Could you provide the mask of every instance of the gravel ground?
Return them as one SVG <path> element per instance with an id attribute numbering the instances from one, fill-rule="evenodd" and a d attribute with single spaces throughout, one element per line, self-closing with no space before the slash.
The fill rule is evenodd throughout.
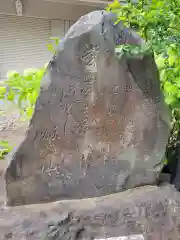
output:
<path id="1" fill-rule="evenodd" d="M 0 140 L 3 140 L 8 141 L 10 145 L 14 148 L 16 148 L 20 144 L 23 139 L 28 126 L 28 122 L 23 122 L 19 120 L 19 115 L 20 117 L 19 111 L 15 107 L 11 105 L 7 105 L 0 103 Z M 5 190 L 4 173 L 8 165 L 8 161 L 6 160 L 0 160 L 0 205 L 2 206 L 5 202 Z M 1 110 L 3 110 L 3 114 L 2 112 Z"/>
<path id="2" fill-rule="evenodd" d="M 20 121 L 20 114 L 18 110 L 15 106 L 11 105 L 6 105 L 8 106 L 0 106 L 0 140 L 5 140 L 9 142 L 11 146 L 17 146 L 22 140 L 26 131 L 28 126 L 28 122 Z M 1 110 L 2 108 L 3 112 Z"/>

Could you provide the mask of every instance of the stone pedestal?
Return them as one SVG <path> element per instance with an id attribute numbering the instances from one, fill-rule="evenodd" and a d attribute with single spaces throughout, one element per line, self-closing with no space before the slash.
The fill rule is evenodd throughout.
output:
<path id="1" fill-rule="evenodd" d="M 50 203 L 16 207 L 0 208 L 0 239 L 9 239 L 18 240 L 22 239 L 31 240 L 68 240 L 66 239 L 75 240 L 105 239 L 118 240 L 168 240 L 176 240 L 180 238 L 180 195 L 171 185 L 161 187 L 147 186 L 103 197 L 97 198 L 78 200 L 63 201 Z"/>

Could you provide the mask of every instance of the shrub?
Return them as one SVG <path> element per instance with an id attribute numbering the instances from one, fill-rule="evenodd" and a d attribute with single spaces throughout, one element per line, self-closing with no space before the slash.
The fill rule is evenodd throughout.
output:
<path id="1" fill-rule="evenodd" d="M 25 70 L 23 74 L 16 72 L 12 72 L 8 73 L 7 80 L 5 83 L 7 86 L 7 90 L 4 99 L 13 103 L 18 106 L 21 112 L 21 115 L 29 119 L 32 116 L 37 97 L 40 89 L 40 83 L 45 71 L 45 67 L 41 69 L 29 69 Z"/>

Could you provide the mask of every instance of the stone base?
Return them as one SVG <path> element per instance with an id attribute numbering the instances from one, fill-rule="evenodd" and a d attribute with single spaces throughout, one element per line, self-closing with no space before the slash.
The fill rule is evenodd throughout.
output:
<path id="1" fill-rule="evenodd" d="M 180 236 L 180 194 L 170 185 L 160 187 L 150 186 L 142 187 L 103 197 L 79 200 L 62 201 L 44 204 L 31 205 L 16 207 L 2 207 L 0 214 L 0 239 L 9 239 L 18 240 L 22 239 L 31 240 L 40 240 L 44 239 L 53 240 L 64 240 L 69 239 L 73 240 L 80 239 L 103 239 L 110 238 L 121 239 L 170 240 L 177 240 Z M 137 238 L 121 238 L 124 236 L 130 236 L 131 234 Z"/>

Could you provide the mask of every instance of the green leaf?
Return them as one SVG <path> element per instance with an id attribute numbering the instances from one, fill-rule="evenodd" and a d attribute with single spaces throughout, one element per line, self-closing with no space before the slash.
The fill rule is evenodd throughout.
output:
<path id="1" fill-rule="evenodd" d="M 168 93 L 174 93 L 178 90 L 177 86 L 176 86 L 169 82 L 165 82 L 164 87 L 164 91 Z"/>
<path id="2" fill-rule="evenodd" d="M 11 147 L 8 142 L 3 140 L 0 140 L 0 160 L 4 159 L 5 155 L 9 153 L 12 149 L 12 145 Z"/>
<path id="3" fill-rule="evenodd" d="M 158 56 L 156 59 L 156 64 L 157 64 L 159 69 L 163 69 L 165 66 L 165 60 L 162 56 Z"/>
<path id="4" fill-rule="evenodd" d="M 107 8 L 105 9 L 108 11 L 112 10 L 110 11 L 112 11 L 116 9 L 119 9 L 121 6 L 120 2 L 117 0 L 115 0 L 113 3 L 109 4 Z"/>
<path id="5" fill-rule="evenodd" d="M 168 105 L 172 105 L 172 107 L 175 102 L 176 104 L 176 98 L 174 96 L 170 95 L 168 96 L 166 96 L 165 101 Z"/>
<path id="6" fill-rule="evenodd" d="M 15 95 L 12 89 L 13 88 L 10 88 L 7 96 L 7 100 L 11 102 L 13 102 L 15 98 Z"/>
<path id="7" fill-rule="evenodd" d="M 48 44 L 47 46 L 48 50 L 49 51 L 53 53 L 54 55 L 55 50 L 52 44 Z"/>
<path id="8" fill-rule="evenodd" d="M 0 86 L 0 99 L 3 99 L 5 97 L 6 91 L 6 87 Z"/>

